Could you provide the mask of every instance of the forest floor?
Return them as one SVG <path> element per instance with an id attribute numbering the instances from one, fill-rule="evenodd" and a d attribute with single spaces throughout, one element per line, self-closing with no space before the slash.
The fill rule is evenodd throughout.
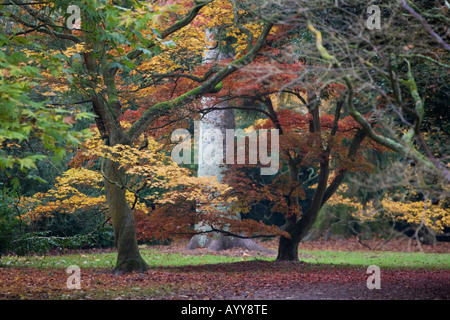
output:
<path id="1" fill-rule="evenodd" d="M 354 265 L 306 262 L 275 262 L 276 252 L 276 241 L 259 242 L 267 248 L 274 250 L 273 254 L 254 252 L 238 248 L 214 253 L 205 249 L 185 250 L 185 242 L 178 242 L 169 246 L 148 246 L 153 254 L 158 253 L 161 260 L 170 255 L 203 257 L 214 255 L 227 257 L 241 260 L 224 260 L 234 262 L 176 265 L 154 265 L 147 272 L 115 276 L 106 268 L 93 268 L 87 267 L 81 269 L 81 290 L 67 290 L 67 280 L 69 276 L 64 268 L 0 266 L 0 299 L 56 299 L 102 299 L 112 300 L 131 299 L 135 300 L 146 299 L 166 300 L 170 299 L 195 300 L 260 300 L 319 300 L 325 299 L 342 300 L 393 299 L 450 300 L 450 267 L 447 263 L 450 252 L 450 243 L 440 243 L 434 246 L 423 246 L 424 255 L 438 253 L 445 257 L 443 268 L 400 267 L 380 267 L 381 289 L 368 289 L 367 280 L 372 275 L 367 273 L 367 265 Z M 375 257 L 382 252 L 419 252 L 417 245 L 406 240 L 392 240 L 379 251 L 370 250 L 355 240 L 308 241 L 301 244 L 301 250 L 318 251 L 349 252 L 367 252 L 370 258 Z M 97 254 L 114 253 L 110 250 L 96 250 L 71 251 L 84 257 L 99 260 Z M 365 245 L 377 249 L 383 242 L 379 240 L 365 241 Z M 308 258 L 308 252 L 300 254 L 300 260 Z M 59 257 L 63 259 L 68 253 Z"/>

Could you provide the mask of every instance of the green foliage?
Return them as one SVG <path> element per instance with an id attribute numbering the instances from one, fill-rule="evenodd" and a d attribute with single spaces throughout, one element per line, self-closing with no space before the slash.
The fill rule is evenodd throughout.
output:
<path id="1" fill-rule="evenodd" d="M 310 232 L 312 237 L 323 236 L 326 241 L 329 238 L 347 238 L 359 236 L 363 239 L 372 239 L 374 236 L 383 238 L 387 238 L 392 231 L 392 227 L 387 220 L 359 221 L 352 214 L 352 209 L 343 204 L 337 204 L 339 205 L 329 206 L 325 205 L 320 211 L 317 219 Z"/>
<path id="2" fill-rule="evenodd" d="M 75 131 L 71 130 L 71 124 L 63 119 L 70 115 L 71 111 L 64 109 L 50 106 L 46 97 L 41 95 L 37 96 L 34 91 L 39 87 L 39 81 L 43 81 L 42 71 L 46 68 L 58 73 L 62 66 L 60 59 L 50 59 L 46 54 L 40 55 L 30 54 L 32 48 L 36 51 L 45 50 L 39 43 L 19 37 L 10 37 L 0 34 L 0 87 L 0 170 L 8 173 L 12 169 L 17 169 L 24 173 L 36 168 L 36 163 L 52 155 L 53 160 L 61 160 L 66 152 L 66 147 L 79 144 L 81 140 L 88 135 L 88 130 Z M 38 141 L 48 153 L 37 154 L 20 152 L 21 144 L 33 139 Z M 17 177 L 11 177 L 11 187 L 19 187 L 19 181 Z M 77 114 L 77 117 L 93 117 L 90 113 Z"/>
<path id="3" fill-rule="evenodd" d="M 63 251 L 66 249 L 72 249 L 89 248 L 98 246 L 99 242 L 105 243 L 111 246 L 111 240 L 112 232 L 111 228 L 106 228 L 91 234 L 77 234 L 67 237 L 63 237 L 49 236 L 52 231 L 33 232 L 22 234 L 15 241 L 14 246 L 12 246 L 12 252 L 20 256 L 31 254 L 45 254 L 53 249 L 57 249 Z"/>
<path id="4" fill-rule="evenodd" d="M 26 246 L 30 242 L 28 251 L 44 253 L 54 249 L 62 250 L 67 249 L 75 249 L 101 247 L 112 247 L 114 244 L 114 237 L 111 225 L 106 224 L 105 215 L 101 212 L 78 212 L 73 214 L 59 213 L 53 217 L 44 219 L 30 226 L 35 230 L 39 230 L 30 234 L 29 238 L 23 237 L 22 245 Z"/>

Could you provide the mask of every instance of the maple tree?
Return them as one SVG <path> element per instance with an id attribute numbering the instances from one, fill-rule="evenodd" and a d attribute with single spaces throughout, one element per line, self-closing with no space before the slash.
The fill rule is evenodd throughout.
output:
<path id="1" fill-rule="evenodd" d="M 447 68 L 448 46 L 433 29 L 442 31 L 443 9 L 427 5 L 423 2 L 409 6 L 405 1 L 383 7 L 384 18 L 389 17 L 380 30 L 370 31 L 367 25 L 366 5 L 356 2 L 331 6 L 325 1 L 314 2 L 313 7 L 307 0 L 273 5 L 269 2 L 253 3 L 252 10 L 265 17 L 275 17 L 283 26 L 278 41 L 285 44 L 278 51 L 268 52 L 262 60 L 266 59 L 265 67 L 250 72 L 247 81 L 257 93 L 257 100 L 268 106 L 258 110 L 273 121 L 275 127 L 280 126 L 279 121 L 270 111 L 271 100 L 264 97 L 269 93 L 286 92 L 296 96 L 309 110 L 311 117 L 311 132 L 320 132 L 322 118 L 314 105 L 325 91 L 341 98 L 338 103 L 344 114 L 349 115 L 361 126 L 361 134 L 406 158 L 412 159 L 415 165 L 427 168 L 426 180 L 438 185 L 448 182 L 447 160 L 441 149 L 433 154 L 432 139 L 426 139 L 428 129 L 422 124 L 434 107 L 432 102 L 425 105 L 424 95 L 431 96 L 444 89 L 440 79 L 431 85 L 420 78 L 421 67 L 426 65 L 427 71 L 434 70 L 435 74 L 445 80 L 446 72 L 436 71 L 442 67 Z M 318 177 L 323 182 L 317 185 L 316 199 L 310 207 L 311 211 L 321 206 L 321 199 L 327 199 L 334 187 L 339 187 L 340 175 L 326 186 L 328 166 L 327 155 L 319 149 L 320 169 Z M 416 34 L 420 34 L 427 39 L 423 44 L 418 36 L 404 37 L 405 25 L 410 26 Z M 287 231 L 299 221 L 306 226 L 311 224 L 307 214 L 304 218 L 286 224 Z M 293 67 L 292 72 L 280 66 L 280 62 Z M 407 11 L 398 24 L 395 19 Z M 241 97 L 250 98 L 244 91 L 240 90 Z M 409 211 L 404 217 L 407 221 L 411 216 Z M 431 43 L 441 44 L 437 50 Z M 260 82 L 254 80 L 262 77 L 266 78 Z M 423 24 L 415 24 L 417 18 Z M 273 59 L 267 62 L 267 55 Z M 331 146 L 324 144 L 325 150 Z M 297 175 L 293 167 L 290 171 Z M 302 100 L 301 94 L 307 94 Z"/>
<path id="2" fill-rule="evenodd" d="M 115 2 L 90 0 L 86 1 L 73 1 L 69 4 L 78 6 L 82 14 L 80 28 L 68 30 L 57 12 L 67 9 L 68 1 L 56 1 L 34 5 L 19 1 L 12 1 L 7 18 L 17 26 L 15 30 L 25 36 L 32 34 L 43 34 L 42 41 L 49 41 L 52 37 L 64 41 L 63 47 L 77 46 L 77 54 L 72 56 L 66 67 L 67 78 L 59 80 L 91 102 L 96 124 L 105 145 L 112 147 L 118 145 L 131 146 L 156 121 L 167 115 L 173 114 L 176 109 L 206 94 L 220 90 L 222 80 L 252 61 L 263 46 L 273 25 L 269 23 L 260 23 L 257 39 L 248 43 L 245 54 L 223 66 L 212 66 L 201 78 L 192 74 L 196 54 L 194 48 L 205 47 L 204 42 L 197 35 L 207 27 L 200 21 L 193 23 L 200 11 L 209 5 L 223 10 L 226 14 L 216 15 L 215 19 L 227 19 L 235 13 L 226 1 L 170 1 L 166 3 L 144 3 L 125 1 L 119 6 Z M 147 265 L 140 255 L 137 245 L 134 216 L 126 199 L 126 170 L 118 162 L 106 160 L 104 164 L 105 188 L 106 201 L 112 218 L 118 255 L 116 271 L 146 270 Z M 183 91 L 168 95 L 164 87 L 172 79 L 190 79 L 191 85 L 182 87 Z M 129 110 L 138 110 L 135 120 L 129 128 L 123 128 L 119 119 Z M 151 86 L 164 94 L 151 96 L 152 102 L 147 98 L 152 90 L 142 90 Z M 191 56 L 183 63 L 187 44 L 190 48 Z M 139 108 L 139 97 L 146 96 L 147 102 Z M 145 80 L 141 89 L 136 84 L 136 79 Z"/>
<path id="3" fill-rule="evenodd" d="M 249 234 L 265 233 L 270 234 L 277 234 L 277 230 L 251 221 L 239 222 L 229 217 L 220 208 L 222 203 L 231 203 L 235 198 L 228 196 L 230 187 L 216 181 L 215 177 L 196 177 L 186 168 L 178 167 L 166 153 L 164 144 L 158 143 L 149 136 L 147 148 L 141 150 L 138 146 L 116 145 L 112 147 L 101 145 L 99 138 L 99 132 L 95 130 L 94 138 L 83 143 L 76 155 L 69 164 L 73 167 L 58 178 L 54 188 L 44 193 L 37 193 L 25 199 L 21 205 L 25 212 L 20 218 L 29 224 L 57 214 L 71 214 L 82 211 L 104 211 L 108 209 L 106 197 L 101 193 L 104 179 L 108 179 L 104 172 L 104 164 L 107 160 L 118 162 L 127 174 L 127 182 L 122 185 L 126 192 L 126 200 L 137 220 L 138 240 L 161 240 L 172 239 L 194 233 L 192 226 L 200 222 L 213 226 L 217 230 L 224 230 L 226 225 L 231 232 L 245 231 Z M 96 170 L 93 166 L 101 158 L 100 170 Z"/>
<path id="4" fill-rule="evenodd" d="M 239 199 L 236 205 L 238 209 L 248 212 L 250 206 L 263 200 L 268 201 L 271 205 L 271 211 L 284 214 L 286 222 L 282 229 L 286 234 L 280 237 L 277 260 L 298 260 L 298 245 L 316 220 L 319 211 L 339 187 L 348 172 L 361 171 L 370 171 L 371 165 L 365 161 L 359 149 L 363 143 L 365 135 L 357 123 L 350 118 L 339 119 L 341 110 L 337 105 L 335 116 L 329 115 L 318 116 L 319 103 L 309 109 L 307 114 L 302 114 L 288 109 L 274 110 L 271 106 L 270 100 L 265 100 L 271 111 L 271 118 L 260 122 L 255 128 L 264 128 L 277 127 L 282 133 L 280 137 L 280 144 L 281 162 L 287 169 L 267 184 L 261 181 L 242 176 L 238 168 L 228 176 L 226 181 L 233 186 L 233 192 Z M 314 190 L 307 201 L 301 201 L 306 199 L 305 187 L 313 182 L 317 183 Z M 248 191 L 249 185 L 254 187 Z"/>
<path id="5" fill-rule="evenodd" d="M 243 176 L 239 169 L 243 166 L 234 166 L 238 170 L 228 175 L 226 182 L 233 186 L 232 193 L 238 196 L 239 200 L 235 205 L 236 210 L 247 214 L 251 205 L 263 201 L 271 202 L 271 211 L 284 214 L 286 222 L 281 228 L 286 234 L 280 236 L 277 260 L 298 260 L 298 245 L 314 223 L 321 208 L 340 186 L 348 172 L 370 170 L 372 166 L 362 157 L 361 147 L 378 148 L 375 144 L 368 141 L 364 142 L 365 134 L 359 124 L 350 117 L 343 118 L 344 95 L 343 86 L 331 81 L 327 83 L 318 76 L 308 75 L 304 81 L 298 80 L 299 75 L 307 71 L 309 66 L 303 61 L 290 60 L 286 53 L 275 45 L 281 39 L 289 41 L 296 37 L 284 38 L 289 28 L 278 28 L 271 38 L 272 46 L 265 49 L 252 65 L 246 66 L 225 80 L 223 89 L 213 98 L 211 110 L 229 108 L 258 112 L 267 118 L 258 120 L 256 124 L 248 129 L 278 129 L 280 134 L 280 156 L 287 173 L 282 173 L 270 183 L 265 185 L 261 180 Z M 316 183 L 315 190 L 301 206 L 300 201 L 306 198 L 304 187 L 313 180 L 307 177 L 311 169 Z M 233 102 L 225 107 L 220 104 L 221 99 Z M 289 101 L 290 106 L 281 99 L 282 96 Z M 246 165 L 250 162 L 247 155 Z"/>

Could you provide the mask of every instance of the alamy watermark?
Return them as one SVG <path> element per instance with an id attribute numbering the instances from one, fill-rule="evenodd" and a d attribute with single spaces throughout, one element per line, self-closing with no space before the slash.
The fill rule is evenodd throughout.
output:
<path id="1" fill-rule="evenodd" d="M 373 30 L 375 29 L 380 30 L 381 28 L 381 11 L 379 6 L 375 5 L 372 5 L 367 8 L 367 14 L 369 14 L 369 15 L 366 21 L 366 26 L 369 30 Z"/>
<path id="2" fill-rule="evenodd" d="M 81 29 L 81 11 L 78 5 L 71 5 L 67 8 L 66 12 L 70 14 L 72 14 L 67 18 L 66 23 L 67 28 L 71 30 L 76 29 Z"/>
<path id="3" fill-rule="evenodd" d="M 75 265 L 71 265 L 66 269 L 66 273 L 70 275 L 66 281 L 66 285 L 68 289 L 81 289 L 81 271 L 79 266 Z"/>
<path id="4" fill-rule="evenodd" d="M 366 272 L 366 274 L 371 274 L 368 278 L 366 284 L 368 289 L 372 290 L 375 289 L 381 289 L 381 274 L 380 267 L 375 265 L 370 265 L 372 266 L 369 266 Z"/>
<path id="5" fill-rule="evenodd" d="M 177 129 L 172 133 L 171 140 L 177 144 L 172 150 L 171 155 L 174 162 L 178 164 L 198 164 L 215 165 L 219 166 L 225 164 L 258 164 L 258 160 L 261 165 L 261 175 L 273 175 L 277 173 L 279 169 L 279 129 L 261 129 L 257 131 L 253 130 L 247 132 L 241 129 L 225 129 L 225 138 L 222 131 L 216 128 L 201 129 L 201 121 L 194 121 L 194 156 L 192 159 L 192 137 L 190 132 L 185 129 Z M 247 150 L 248 152 L 248 163 L 246 163 Z M 248 138 L 248 150 L 245 143 Z M 269 152 L 269 143 L 270 145 L 270 155 Z"/>

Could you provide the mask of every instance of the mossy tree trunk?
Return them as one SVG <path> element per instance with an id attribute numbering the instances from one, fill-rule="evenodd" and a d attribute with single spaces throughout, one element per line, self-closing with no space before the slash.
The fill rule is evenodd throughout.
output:
<path id="1" fill-rule="evenodd" d="M 126 200 L 126 189 L 122 187 L 126 177 L 124 170 L 118 168 L 118 164 L 110 160 L 106 160 L 105 177 L 105 190 L 106 198 L 113 224 L 114 230 L 115 243 L 118 251 L 117 261 L 114 271 L 116 274 L 132 272 L 133 271 L 141 272 L 148 269 L 148 265 L 141 256 L 138 248 L 135 219 L 132 211 Z"/>

